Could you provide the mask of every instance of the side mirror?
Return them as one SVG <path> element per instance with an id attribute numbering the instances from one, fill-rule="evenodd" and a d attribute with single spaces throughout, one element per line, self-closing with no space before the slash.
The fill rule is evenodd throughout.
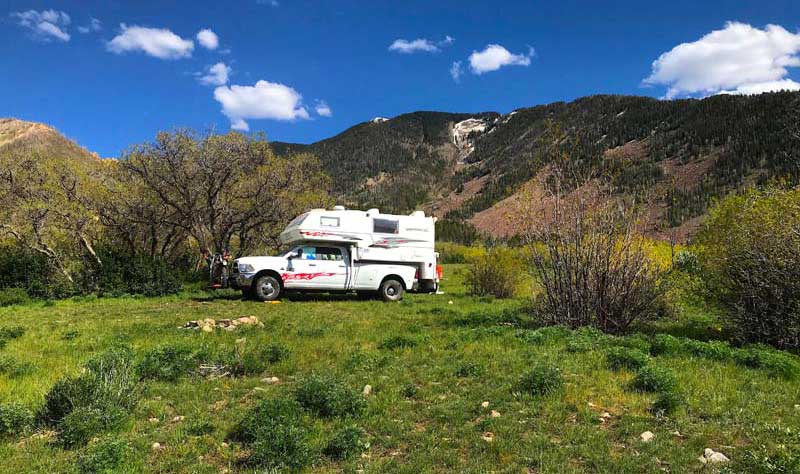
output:
<path id="1" fill-rule="evenodd" d="M 299 258 L 301 255 L 300 251 L 296 251 L 291 253 L 286 258 L 290 260 L 295 258 Z"/>

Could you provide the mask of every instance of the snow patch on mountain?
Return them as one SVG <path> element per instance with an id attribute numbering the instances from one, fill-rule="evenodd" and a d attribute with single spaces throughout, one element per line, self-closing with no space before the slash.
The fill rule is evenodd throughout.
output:
<path id="1" fill-rule="evenodd" d="M 372 123 L 381 123 L 386 122 L 390 119 L 383 117 L 376 117 L 371 120 Z"/>
<path id="2" fill-rule="evenodd" d="M 452 129 L 451 136 L 453 144 L 459 149 L 459 161 L 462 161 L 474 151 L 475 145 L 475 139 L 487 129 L 488 125 L 487 120 L 476 118 L 470 118 L 454 124 Z"/>

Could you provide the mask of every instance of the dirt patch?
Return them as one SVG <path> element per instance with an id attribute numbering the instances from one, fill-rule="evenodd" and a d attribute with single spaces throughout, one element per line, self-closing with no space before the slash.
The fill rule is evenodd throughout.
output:
<path id="1" fill-rule="evenodd" d="M 484 187 L 489 179 L 489 175 L 473 179 L 465 183 L 460 193 L 453 191 L 441 198 L 434 201 L 425 209 L 427 213 L 440 218 L 444 216 L 451 211 L 460 208 L 465 202 L 479 193 Z"/>

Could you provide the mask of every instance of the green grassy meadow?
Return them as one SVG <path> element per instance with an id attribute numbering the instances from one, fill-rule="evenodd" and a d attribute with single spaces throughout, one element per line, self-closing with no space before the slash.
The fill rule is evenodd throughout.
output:
<path id="1" fill-rule="evenodd" d="M 197 288 L 164 298 L 81 298 L 0 308 L 0 326 L 24 326 L 25 334 L 7 342 L 0 355 L 32 366 L 25 374 L 0 375 L 0 403 L 17 402 L 37 411 L 49 389 L 61 378 L 79 373 L 84 361 L 116 344 L 128 345 L 138 357 L 163 344 L 215 347 L 257 347 L 274 343 L 289 348 L 288 357 L 251 376 L 213 378 L 190 374 L 175 381 L 142 381 L 140 399 L 122 428 L 104 436 L 123 440 L 132 447 L 120 472 L 175 473 L 274 472 L 247 465 L 248 448 L 227 438 L 228 433 L 261 399 L 291 397 L 299 381 L 313 374 L 333 376 L 360 393 L 367 383 L 373 387 L 360 416 L 323 418 L 306 413 L 312 462 L 303 472 L 401 473 L 446 472 L 483 473 L 653 473 L 713 472 L 722 468 L 741 473 L 752 469 L 754 456 L 798 456 L 800 441 L 800 381 L 769 370 L 743 367 L 730 357 L 712 357 L 684 352 L 652 356 L 651 364 L 671 370 L 687 402 L 667 416 L 650 411 L 655 395 L 631 390 L 632 370 L 610 371 L 604 358 L 608 345 L 630 346 L 646 337 L 593 339 L 582 332 L 550 331 L 541 339 L 526 336 L 534 331 L 519 314 L 525 299 L 500 300 L 467 296 L 460 265 L 446 265 L 442 295 L 407 295 L 401 303 L 391 304 L 344 295 L 313 295 L 284 298 L 280 305 L 243 301 L 234 293 L 209 293 Z M 85 448 L 61 448 L 47 428 L 35 428 L 0 441 L 0 471 L 11 473 L 76 473 Z M 687 306 L 675 321 L 638 329 L 643 332 L 668 331 L 678 335 L 714 336 L 713 315 Z M 528 368 L 543 361 L 559 367 L 564 386 L 552 394 L 537 396 L 521 393 L 518 382 Z M 339 461 L 323 454 L 323 447 L 338 429 L 351 424 L 364 430 L 367 444 L 361 453 Z M 189 320 L 235 318 L 256 315 L 265 327 L 240 327 L 231 332 L 178 329 Z M 718 468 L 697 461 L 706 447 L 724 453 L 732 462 Z M 644 430 L 656 435 L 648 444 L 639 440 Z M 264 378 L 275 376 L 281 381 L 269 384 Z"/>

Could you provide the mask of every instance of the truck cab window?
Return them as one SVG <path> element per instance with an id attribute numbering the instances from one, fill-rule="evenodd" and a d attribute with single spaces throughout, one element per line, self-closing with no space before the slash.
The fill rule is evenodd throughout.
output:
<path id="1" fill-rule="evenodd" d="M 384 233 L 395 234 L 399 233 L 399 221 L 395 220 L 386 219 L 382 219 L 375 218 L 373 221 L 373 232 L 378 233 Z"/>
<path id="2" fill-rule="evenodd" d="M 305 246 L 300 249 L 301 254 L 300 258 L 304 260 L 316 260 L 317 258 L 316 251 L 316 247 Z"/>
<path id="3" fill-rule="evenodd" d="M 340 248 L 332 247 L 317 247 L 317 259 L 321 260 L 338 261 L 343 260 L 342 252 Z"/>

